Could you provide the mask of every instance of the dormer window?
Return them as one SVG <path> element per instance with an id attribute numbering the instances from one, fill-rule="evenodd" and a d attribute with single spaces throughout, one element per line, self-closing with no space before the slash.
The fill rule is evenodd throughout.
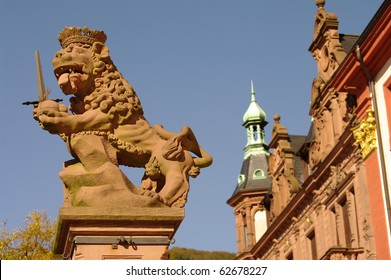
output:
<path id="1" fill-rule="evenodd" d="M 242 184 L 245 180 L 245 175 L 241 174 L 238 176 L 238 185 Z"/>
<path id="2" fill-rule="evenodd" d="M 263 170 L 261 169 L 257 169 L 254 171 L 253 178 L 254 179 L 263 179 L 265 178 L 265 174 Z"/>

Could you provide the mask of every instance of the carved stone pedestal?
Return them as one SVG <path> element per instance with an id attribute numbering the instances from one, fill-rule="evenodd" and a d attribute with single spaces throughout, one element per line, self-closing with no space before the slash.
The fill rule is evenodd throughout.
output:
<path id="1" fill-rule="evenodd" d="M 138 208 L 134 207 L 120 208 L 69 207 L 61 207 L 59 214 L 58 226 L 54 250 L 56 254 L 62 254 L 64 259 L 70 259 L 74 260 L 83 259 L 91 260 L 112 259 L 137 259 L 156 260 L 168 258 L 168 247 L 173 239 L 175 233 L 184 217 L 184 209 L 180 208 Z"/>

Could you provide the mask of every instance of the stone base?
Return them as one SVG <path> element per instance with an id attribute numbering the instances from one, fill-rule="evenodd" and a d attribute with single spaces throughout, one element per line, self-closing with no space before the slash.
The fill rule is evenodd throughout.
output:
<path id="1" fill-rule="evenodd" d="M 184 209 L 180 208 L 141 208 L 136 207 L 118 208 L 70 207 L 61 207 L 59 213 L 58 226 L 54 249 L 55 254 L 62 254 L 64 259 L 71 259 L 75 260 L 80 259 L 94 260 L 109 259 L 135 259 L 156 260 L 168 258 L 168 247 L 172 241 L 175 233 L 184 217 Z"/>

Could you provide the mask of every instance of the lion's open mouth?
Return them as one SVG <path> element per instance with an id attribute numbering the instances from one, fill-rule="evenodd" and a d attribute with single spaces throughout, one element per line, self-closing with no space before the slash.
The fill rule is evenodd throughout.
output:
<path id="1" fill-rule="evenodd" d="M 83 73 L 83 65 L 76 64 L 72 64 L 70 65 L 65 65 L 59 66 L 54 70 L 57 77 L 61 76 L 61 74 L 66 73 Z"/>
<path id="2" fill-rule="evenodd" d="M 66 65 L 58 67 L 54 71 L 58 81 L 58 84 L 63 91 L 65 93 L 69 94 L 73 94 L 77 93 L 78 88 L 81 84 L 84 81 L 88 79 L 88 74 L 87 74 L 83 71 L 83 67 L 84 66 L 72 64 L 74 65 Z"/>

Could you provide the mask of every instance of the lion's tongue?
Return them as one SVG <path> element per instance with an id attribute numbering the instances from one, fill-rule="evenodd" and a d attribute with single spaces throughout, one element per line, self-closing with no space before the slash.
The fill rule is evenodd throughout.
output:
<path id="1" fill-rule="evenodd" d="M 70 73 L 63 73 L 58 79 L 58 84 L 60 87 L 65 85 L 69 83 L 69 79 Z"/>

